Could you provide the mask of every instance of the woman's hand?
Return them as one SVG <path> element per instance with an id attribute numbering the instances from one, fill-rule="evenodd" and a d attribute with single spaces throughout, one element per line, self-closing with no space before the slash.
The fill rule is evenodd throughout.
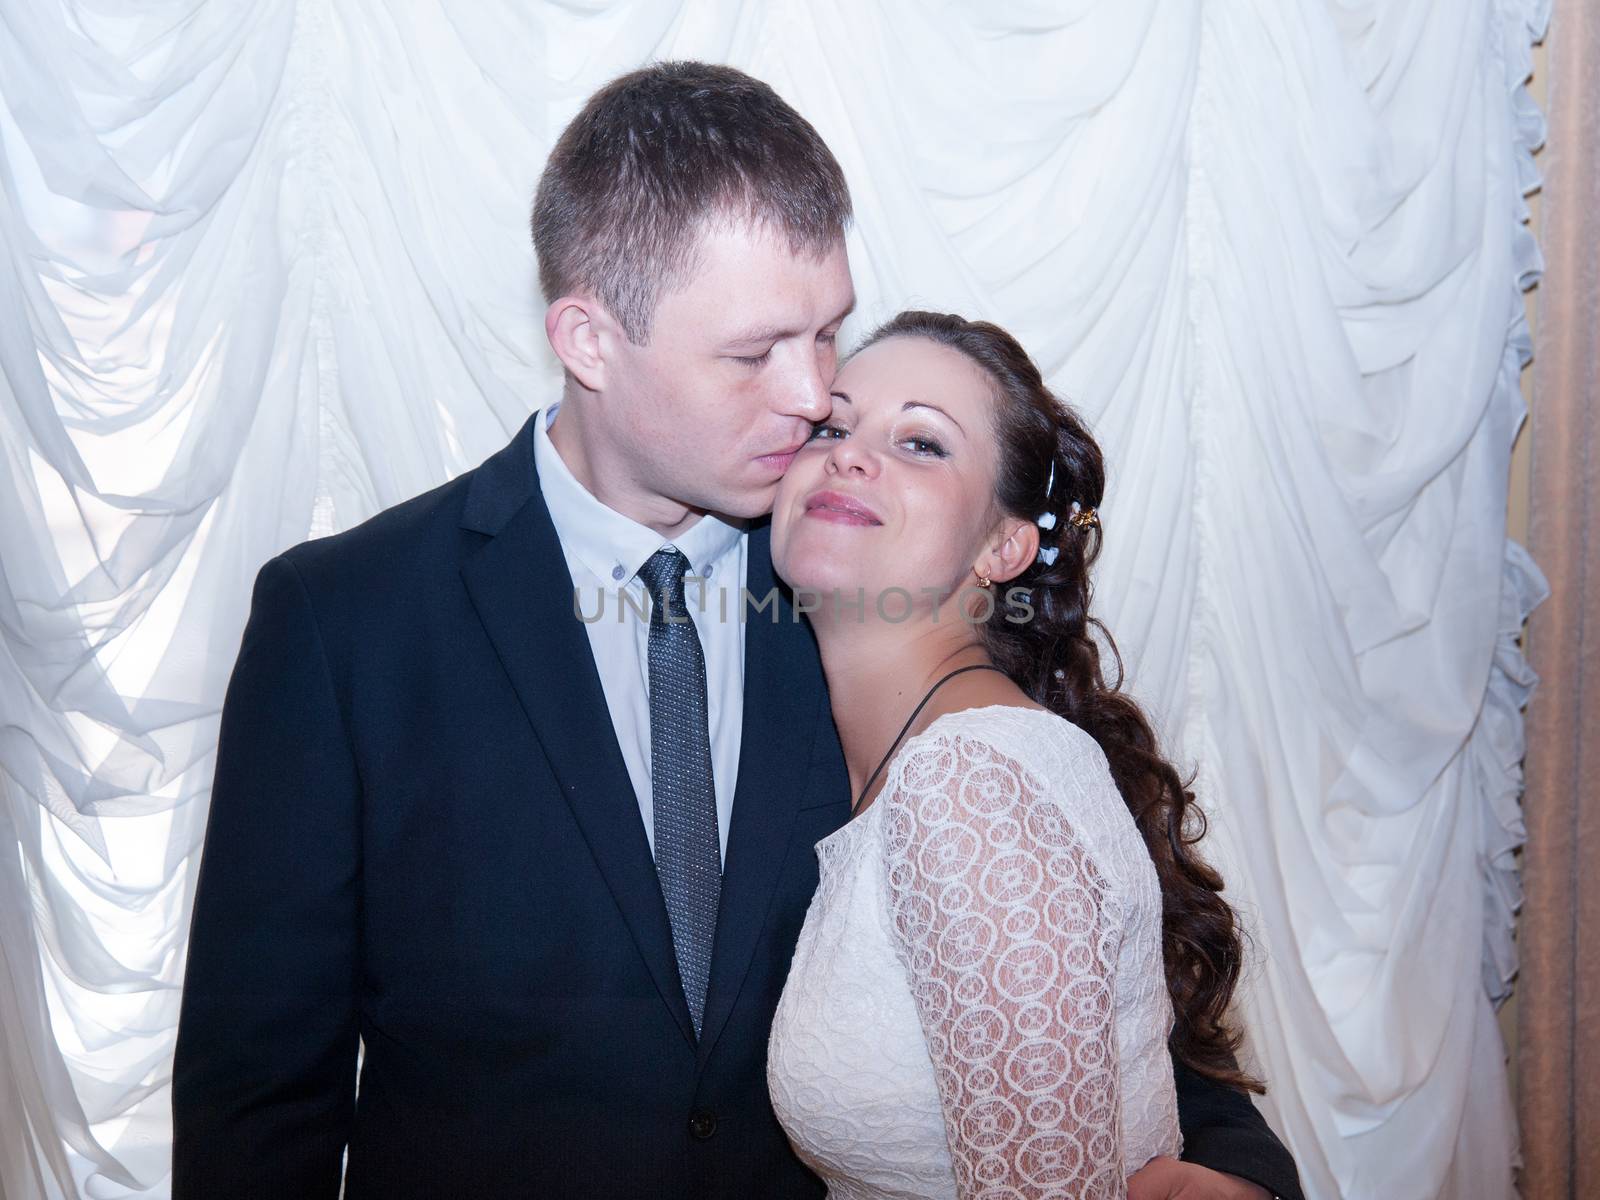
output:
<path id="1" fill-rule="evenodd" d="M 1199 1165 L 1160 1155 L 1153 1159 L 1128 1179 L 1128 1200 L 1272 1200 L 1271 1194 L 1264 1188 L 1236 1176 L 1219 1173 Z"/>

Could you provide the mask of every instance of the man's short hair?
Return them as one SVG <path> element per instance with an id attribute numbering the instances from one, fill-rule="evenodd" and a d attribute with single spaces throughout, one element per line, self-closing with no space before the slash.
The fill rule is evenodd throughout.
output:
<path id="1" fill-rule="evenodd" d="M 653 64 L 620 77 L 594 94 L 561 134 L 547 161 L 535 200 L 531 227 L 546 302 L 577 290 L 592 294 L 617 318 L 631 342 L 645 344 L 659 296 L 688 281 L 703 228 L 716 217 L 750 220 L 786 237 L 796 253 L 826 254 L 841 238 L 852 212 L 843 172 L 817 131 L 768 85 L 731 67 L 688 61 Z"/>

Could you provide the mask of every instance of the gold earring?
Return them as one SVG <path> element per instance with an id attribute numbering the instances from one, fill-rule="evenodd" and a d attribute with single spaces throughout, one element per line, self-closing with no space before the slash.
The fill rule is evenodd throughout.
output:
<path id="1" fill-rule="evenodd" d="M 988 576 L 980 574 L 978 580 L 978 588 L 987 589 L 991 587 L 991 581 Z"/>

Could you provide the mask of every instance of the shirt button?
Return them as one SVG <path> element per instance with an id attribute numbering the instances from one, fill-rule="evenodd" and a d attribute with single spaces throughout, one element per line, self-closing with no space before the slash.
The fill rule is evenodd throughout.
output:
<path id="1" fill-rule="evenodd" d="M 703 577 L 708 579 L 712 576 L 714 568 L 712 565 L 707 565 L 702 572 Z"/>
<path id="2" fill-rule="evenodd" d="M 701 1109 L 691 1114 L 688 1128 L 692 1137 L 702 1141 L 710 1139 L 715 1133 L 717 1126 L 717 1119 L 715 1114 L 709 1110 Z"/>
<path id="3" fill-rule="evenodd" d="M 611 574 L 613 579 L 619 581 L 623 580 L 627 573 L 622 565 L 617 565 L 613 567 Z"/>

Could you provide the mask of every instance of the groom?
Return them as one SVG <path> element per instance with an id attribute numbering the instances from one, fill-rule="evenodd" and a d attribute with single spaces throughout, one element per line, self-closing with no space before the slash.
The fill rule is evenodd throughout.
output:
<path id="1" fill-rule="evenodd" d="M 793 1155 L 766 1099 L 767 1031 L 817 875 L 812 846 L 848 818 L 848 783 L 813 641 L 786 601 L 750 608 L 775 590 L 764 515 L 790 458 L 829 409 L 837 330 L 855 302 L 842 239 L 851 205 L 840 168 L 814 130 L 765 85 L 726 67 L 671 62 L 629 74 L 596 94 L 559 139 L 541 181 L 533 219 L 549 337 L 565 368 L 564 394 L 479 468 L 342 534 L 297 546 L 263 567 L 223 712 L 212 806 L 198 882 L 174 1073 L 176 1200 L 334 1200 L 417 1197 L 781 1198 L 821 1196 L 822 1186 Z M 1187 1163 L 1157 1161 L 1136 1180 L 1134 1197 L 1297 1197 L 1293 1163 L 1246 1098 L 1178 1069 Z M 626 595 L 690 613 L 687 624 L 591 618 L 598 599 Z"/>

